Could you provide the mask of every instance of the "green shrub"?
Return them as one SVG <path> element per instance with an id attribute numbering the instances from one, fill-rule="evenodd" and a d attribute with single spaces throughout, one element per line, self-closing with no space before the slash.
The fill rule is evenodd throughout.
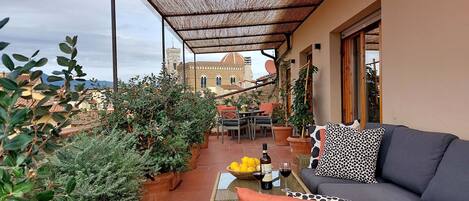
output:
<path id="1" fill-rule="evenodd" d="M 10 71 L 6 77 L 0 79 L 0 200 L 33 200 L 46 201 L 54 198 L 54 186 L 48 184 L 43 181 L 46 172 L 42 167 L 44 153 L 51 153 L 58 147 L 56 141 L 62 129 L 70 124 L 70 118 L 77 112 L 72 109 L 78 105 L 71 102 L 80 102 L 83 98 L 84 83 L 77 84 L 72 90 L 71 82 L 81 82 L 86 75 L 82 70 L 82 66 L 78 65 L 76 58 L 78 52 L 76 48 L 78 36 L 71 37 L 67 36 L 64 42 L 59 44 L 59 49 L 66 56 L 57 56 L 57 64 L 61 67 L 60 71 L 54 71 L 52 76 L 48 76 L 47 81 L 51 82 L 60 81 L 64 82 L 60 87 L 44 83 L 34 83 L 43 73 L 40 68 L 48 63 L 48 58 L 38 58 L 40 51 L 35 51 L 29 56 L 18 54 L 9 55 L 4 53 L 1 57 L 1 63 Z M 64 110 L 60 113 L 50 112 L 51 104 L 45 104 L 51 101 L 58 103 Z M 32 94 L 24 93 L 27 88 L 43 95 L 42 100 L 34 100 Z M 53 119 L 58 124 L 38 121 L 46 116 Z M 9 17 L 0 21 L 0 30 L 8 23 Z M 9 43 L 0 41 L 0 51 L 6 49 Z M 68 192 L 73 191 L 73 185 L 68 185 Z M 20 100 L 29 104 L 18 104 Z"/>
<path id="2" fill-rule="evenodd" d="M 58 194 L 55 199 L 62 200 L 65 198 L 73 198 L 73 200 L 92 201 L 139 200 L 139 193 L 145 174 L 148 170 L 157 170 L 148 152 L 140 153 L 136 148 L 138 141 L 135 135 L 129 135 L 121 131 L 114 130 L 108 135 L 99 133 L 89 136 L 84 134 L 77 136 L 71 143 L 57 151 L 56 156 L 50 159 L 51 170 L 54 174 L 53 181 L 61 186 L 65 186 L 69 182 L 70 178 L 74 178 L 76 185 L 75 191 L 68 195 Z M 60 189 L 56 192 L 65 192 L 67 189 Z"/>

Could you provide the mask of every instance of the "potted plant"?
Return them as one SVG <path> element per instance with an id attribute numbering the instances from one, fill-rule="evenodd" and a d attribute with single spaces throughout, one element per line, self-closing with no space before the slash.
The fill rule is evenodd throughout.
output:
<path id="1" fill-rule="evenodd" d="M 289 120 L 295 127 L 297 132 L 299 133 L 299 137 L 289 137 L 288 140 L 289 141 L 292 153 L 297 154 L 309 154 L 311 150 L 311 145 L 309 137 L 307 133 L 306 125 L 314 124 L 314 121 L 311 102 L 307 100 L 307 93 L 309 89 L 308 86 L 309 83 L 312 78 L 313 74 L 317 72 L 318 68 L 308 63 L 304 68 L 300 69 L 299 78 L 295 82 L 293 88 L 294 97 L 292 106 L 293 114 Z"/>
<path id="2" fill-rule="evenodd" d="M 180 182 L 180 172 L 186 170 L 187 162 L 190 157 L 188 138 L 190 135 L 193 122 L 180 117 L 178 114 L 181 112 L 178 108 L 179 104 L 185 95 L 184 86 L 176 82 L 172 76 L 162 72 L 159 76 L 151 75 L 131 78 L 127 83 L 119 82 L 119 91 L 109 95 L 110 101 L 114 108 L 114 112 L 105 116 L 103 120 L 106 120 L 108 129 L 114 128 L 132 132 L 128 134 L 137 135 L 138 142 L 138 148 L 142 153 L 149 151 L 151 157 L 155 159 L 155 165 L 162 168 L 157 172 L 148 171 L 146 174 L 147 180 L 143 186 L 144 195 L 142 200 L 166 200 L 170 189 L 174 189 Z"/>
<path id="3" fill-rule="evenodd" d="M 285 146 L 289 145 L 289 143 L 287 139 L 292 135 L 292 132 L 293 128 L 289 125 L 288 120 L 287 108 L 285 91 L 284 90 L 280 90 L 280 96 L 282 100 L 283 103 L 281 103 L 275 107 L 273 111 L 272 116 L 273 121 L 276 121 L 272 129 L 273 131 L 275 142 L 276 145 Z"/>
<path id="4" fill-rule="evenodd" d="M 116 129 L 110 130 L 101 130 L 97 129 L 91 132 L 80 134 L 69 139 L 69 143 L 59 149 L 57 155 L 49 156 L 46 168 L 50 169 L 49 180 L 54 183 L 54 186 L 66 186 L 71 180 L 76 186 L 74 191 L 67 194 L 68 188 L 56 188 L 55 193 L 56 200 L 139 200 L 141 190 L 140 186 L 145 182 L 145 172 L 152 171 L 158 171 L 158 167 L 155 167 L 154 159 L 150 156 L 148 151 L 142 153 L 136 149 L 138 141 L 136 135 L 130 135 L 125 131 Z"/>
<path id="5" fill-rule="evenodd" d="M 203 149 L 207 149 L 209 145 L 209 138 L 211 131 L 211 129 L 215 126 L 216 122 L 216 109 L 215 94 L 208 90 L 204 90 L 202 94 L 199 99 L 200 105 L 198 108 L 199 109 L 201 113 L 199 117 L 200 121 L 199 125 L 204 132 L 204 136 L 203 141 L 200 145 L 199 147 Z"/>

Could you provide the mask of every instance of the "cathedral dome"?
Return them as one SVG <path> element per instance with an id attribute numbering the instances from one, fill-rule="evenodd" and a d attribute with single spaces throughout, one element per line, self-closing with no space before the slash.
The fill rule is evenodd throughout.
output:
<path id="1" fill-rule="evenodd" d="M 244 65 L 244 58 L 240 53 L 232 52 L 234 53 L 229 53 L 224 56 L 221 61 L 221 63 L 230 64 L 237 64 Z"/>

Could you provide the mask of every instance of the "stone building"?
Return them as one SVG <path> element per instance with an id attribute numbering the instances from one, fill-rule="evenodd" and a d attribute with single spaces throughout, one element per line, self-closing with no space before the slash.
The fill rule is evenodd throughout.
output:
<path id="1" fill-rule="evenodd" d="M 196 68 L 194 71 L 194 62 L 190 62 L 186 63 L 186 83 L 193 88 L 195 84 L 197 90 L 203 89 L 207 88 L 219 95 L 229 92 L 238 90 L 252 86 L 252 80 L 251 57 L 244 57 L 238 53 L 227 53 L 220 62 L 212 61 L 196 61 Z M 177 67 L 177 71 L 180 78 L 182 81 L 183 72 L 182 63 Z"/>
<path id="2" fill-rule="evenodd" d="M 173 74 L 177 74 L 177 66 L 180 64 L 181 60 L 181 49 L 172 47 L 173 48 L 167 48 L 166 51 L 166 66 L 169 73 Z"/>

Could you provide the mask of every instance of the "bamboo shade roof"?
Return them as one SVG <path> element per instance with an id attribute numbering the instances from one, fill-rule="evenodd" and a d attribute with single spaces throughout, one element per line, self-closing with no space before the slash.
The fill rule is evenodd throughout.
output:
<path id="1" fill-rule="evenodd" d="M 181 39 L 186 42 L 187 46 L 195 53 L 207 53 L 230 52 L 270 49 L 278 48 L 286 39 L 286 34 L 292 33 L 320 4 L 324 0 L 148 0 L 154 9 L 162 16 Z"/>

